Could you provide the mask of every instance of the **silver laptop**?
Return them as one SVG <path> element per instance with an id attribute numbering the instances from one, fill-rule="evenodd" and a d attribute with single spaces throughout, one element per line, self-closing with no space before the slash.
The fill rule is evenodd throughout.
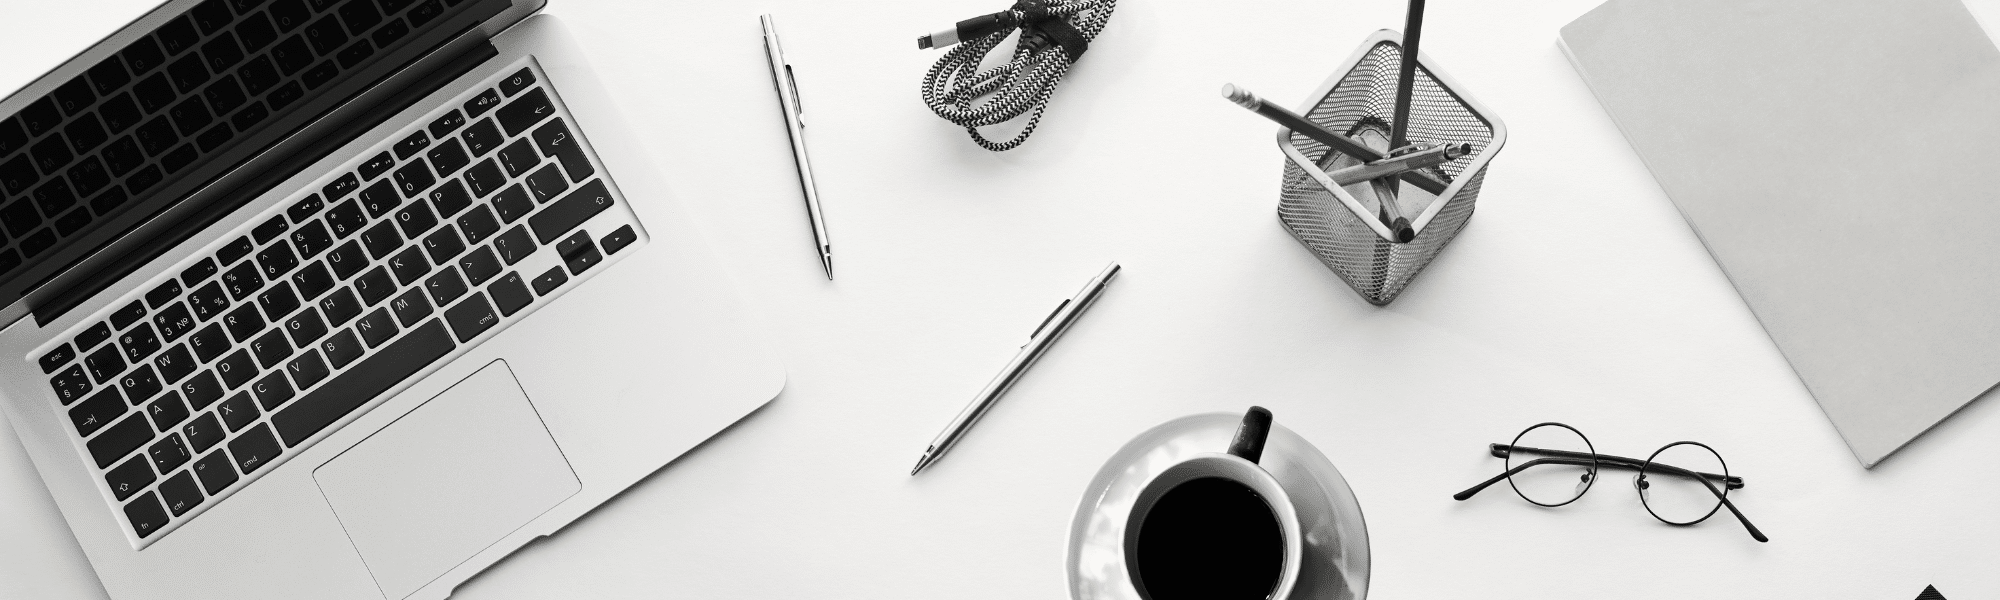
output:
<path id="1" fill-rule="evenodd" d="M 117 598 L 437 598 L 532 539 L 550 534 L 766 403 L 784 386 L 783 370 L 760 346 L 728 284 L 560 22 L 538 13 L 542 0 L 170 0 L 0 103 L 0 404 L 109 594 Z"/>

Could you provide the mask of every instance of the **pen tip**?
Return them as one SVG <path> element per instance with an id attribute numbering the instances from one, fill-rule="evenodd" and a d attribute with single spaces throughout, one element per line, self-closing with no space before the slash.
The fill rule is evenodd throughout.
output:
<path id="1" fill-rule="evenodd" d="M 911 470 L 909 475 L 914 476 L 928 464 L 930 458 L 930 454 L 925 454 Z"/>

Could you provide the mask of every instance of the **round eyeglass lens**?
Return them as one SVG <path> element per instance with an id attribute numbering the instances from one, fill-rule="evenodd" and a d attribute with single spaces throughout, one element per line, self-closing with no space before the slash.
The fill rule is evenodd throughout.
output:
<path id="1" fill-rule="evenodd" d="M 1704 520 L 1715 513 L 1727 492 L 1726 479 L 1728 475 L 1726 466 L 1719 454 L 1701 443 L 1683 441 L 1668 445 L 1655 452 L 1648 460 L 1634 480 L 1643 504 L 1657 519 L 1673 524 L 1693 524 Z"/>
<path id="2" fill-rule="evenodd" d="M 1544 423 L 1527 429 L 1517 436 L 1508 452 L 1506 463 L 1510 486 L 1524 499 L 1543 506 L 1559 506 L 1573 501 L 1587 491 L 1595 478 L 1597 464 L 1594 457 L 1594 450 L 1586 438 L 1577 430 L 1558 423 Z"/>

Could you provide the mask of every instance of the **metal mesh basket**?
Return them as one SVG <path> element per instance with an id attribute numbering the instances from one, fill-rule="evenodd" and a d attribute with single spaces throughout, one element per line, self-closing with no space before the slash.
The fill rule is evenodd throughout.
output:
<path id="1" fill-rule="evenodd" d="M 1443 194 L 1435 196 L 1406 184 L 1397 202 L 1417 233 L 1410 243 L 1394 243 L 1391 231 L 1376 218 L 1375 196 L 1363 190 L 1365 182 L 1342 188 L 1324 170 L 1355 163 L 1344 155 L 1328 157 L 1328 147 L 1302 134 L 1281 129 L 1277 141 L 1286 156 L 1278 215 L 1285 227 L 1335 273 L 1371 303 L 1384 306 L 1394 300 L 1464 227 L 1473 211 L 1487 165 L 1505 140 L 1505 127 L 1420 56 L 1406 136 L 1411 143 L 1469 143 L 1474 149 L 1468 157 L 1438 167 L 1449 183 Z M 1371 36 L 1312 97 L 1319 99 L 1298 111 L 1309 120 L 1348 135 L 1388 125 L 1393 115 L 1401 53 L 1398 33 L 1384 29 Z"/>

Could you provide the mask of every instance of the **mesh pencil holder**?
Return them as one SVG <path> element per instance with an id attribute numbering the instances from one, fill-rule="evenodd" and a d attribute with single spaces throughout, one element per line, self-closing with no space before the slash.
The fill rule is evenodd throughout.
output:
<path id="1" fill-rule="evenodd" d="M 1449 184 L 1436 196 L 1405 183 L 1395 200 L 1417 234 L 1408 243 L 1395 243 L 1391 230 L 1375 218 L 1380 204 L 1366 181 L 1341 187 L 1327 172 L 1359 163 L 1302 134 L 1281 128 L 1276 139 L 1286 158 L 1278 215 L 1289 232 L 1370 303 L 1383 306 L 1393 301 L 1466 225 L 1473 211 L 1487 165 L 1506 138 L 1505 127 L 1420 53 L 1406 136 L 1411 143 L 1472 145 L 1470 155 L 1433 168 L 1431 173 L 1444 175 Z M 1310 121 L 1364 142 L 1384 139 L 1393 114 L 1401 55 L 1398 33 L 1385 29 L 1370 36 L 1299 112 Z"/>

